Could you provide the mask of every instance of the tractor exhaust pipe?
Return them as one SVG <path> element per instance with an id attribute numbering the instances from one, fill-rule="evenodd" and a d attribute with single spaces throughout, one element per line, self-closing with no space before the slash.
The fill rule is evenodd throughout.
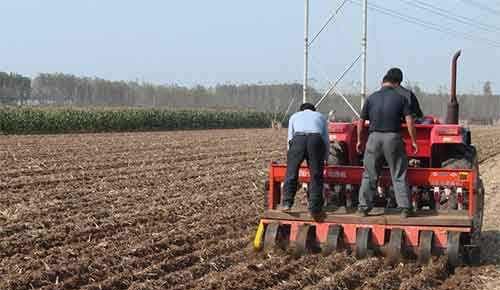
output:
<path id="1" fill-rule="evenodd" d="M 456 93 L 457 75 L 457 63 L 459 58 L 461 54 L 461 49 L 454 54 L 452 62 L 451 83 L 451 92 L 450 101 L 448 104 L 446 117 L 445 124 L 459 124 L 459 106 Z"/>

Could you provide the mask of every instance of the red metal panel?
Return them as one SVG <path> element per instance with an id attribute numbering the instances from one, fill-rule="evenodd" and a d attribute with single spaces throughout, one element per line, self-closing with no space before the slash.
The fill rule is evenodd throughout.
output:
<path id="1" fill-rule="evenodd" d="M 438 138 L 434 140 L 430 137 L 434 127 L 441 125 L 434 124 L 428 125 L 416 124 L 416 140 L 419 147 L 417 154 L 413 154 L 413 151 L 407 129 L 405 124 L 402 124 L 401 130 L 407 153 L 410 158 L 425 158 L 429 159 L 431 156 L 431 148 L 433 143 L 460 143 L 462 137 L 457 135 L 455 139 L 449 137 L 443 138 Z M 355 148 L 357 137 L 356 129 L 357 127 L 357 123 L 334 123 L 330 122 L 329 127 L 330 141 L 336 140 L 338 142 L 343 142 L 347 144 L 351 165 L 353 161 Z M 365 125 L 365 129 L 362 137 L 363 149 L 368 135 L 368 121 Z"/>
<path id="2" fill-rule="evenodd" d="M 343 228 L 344 238 L 344 242 L 347 244 L 351 244 L 351 245 L 356 243 L 356 235 L 357 225 L 355 224 L 341 224 L 341 225 Z"/>
<path id="3" fill-rule="evenodd" d="M 447 240 L 448 232 L 446 229 L 442 229 L 438 228 L 433 230 L 434 232 L 434 245 L 437 247 L 445 248 L 447 245 Z"/>
<path id="4" fill-rule="evenodd" d="M 469 216 L 473 216 L 475 211 L 475 196 L 474 183 L 476 180 L 476 173 L 472 170 L 434 168 L 433 168 L 408 168 L 408 181 L 410 185 L 427 186 L 436 186 L 461 187 L 466 189 L 469 194 Z M 325 183 L 361 185 L 363 167 L 357 166 L 327 166 L 324 170 L 324 175 Z M 270 184 L 269 205 L 271 209 L 276 206 L 275 201 L 280 199 L 274 196 L 279 193 L 275 192 L 275 184 L 284 181 L 286 176 L 286 165 L 273 163 L 269 172 L 270 179 Z M 308 167 L 301 167 L 299 171 L 299 183 L 306 183 L 310 181 L 310 175 Z M 382 186 L 390 186 L 392 183 L 390 177 L 390 173 L 387 168 L 382 171 L 380 181 Z"/>
<path id="5" fill-rule="evenodd" d="M 406 125 L 402 123 L 401 130 L 407 153 L 410 158 L 425 158 L 430 159 L 432 153 L 431 149 L 433 144 L 459 144 L 463 142 L 463 137 L 460 133 L 456 134 L 451 134 L 451 132 L 460 132 L 460 127 L 457 125 L 442 125 L 435 121 L 435 123 L 426 125 L 420 124 L 415 125 L 417 135 L 416 136 L 416 140 L 419 147 L 417 154 L 413 154 L 413 150 L 411 144 Z M 357 135 L 356 131 L 357 123 L 334 123 L 330 122 L 329 127 L 330 141 L 335 140 L 347 144 L 347 148 L 349 153 L 350 164 L 353 164 L 355 156 L 354 154 Z M 363 147 L 367 139 L 369 122 L 365 123 L 365 129 L 362 137 Z M 427 119 L 432 118 L 428 116 Z"/>
<path id="6" fill-rule="evenodd" d="M 385 233 L 386 227 L 384 226 L 373 225 L 372 227 L 371 225 L 372 231 L 372 243 L 377 246 L 381 246 L 384 245 L 385 239 Z"/>
<path id="7" fill-rule="evenodd" d="M 275 172 L 274 165 L 272 162 L 270 166 L 269 179 L 269 185 L 268 204 L 268 208 L 270 209 L 274 209 L 276 205 L 276 198 L 275 196 L 279 193 L 275 192 L 276 186 L 276 179 L 274 173 Z M 286 166 L 285 169 L 286 171 Z"/>
<path id="8" fill-rule="evenodd" d="M 329 128 L 329 136 L 330 141 L 344 142 L 347 144 L 351 144 L 352 142 L 351 143 L 352 138 L 355 133 L 355 124 L 349 123 L 330 123 Z"/>
<path id="9" fill-rule="evenodd" d="M 473 170 L 465 169 L 421 168 L 408 168 L 408 183 L 423 186 L 452 186 L 463 187 L 468 189 L 472 188 L 470 183 L 474 181 L 475 175 Z M 324 174 L 325 182 L 331 183 L 360 185 L 362 179 L 363 167 L 357 166 L 327 166 L 324 170 Z M 275 182 L 281 182 L 285 180 L 286 172 L 286 165 L 282 164 L 272 164 L 272 173 Z M 299 171 L 299 182 L 309 182 L 310 176 L 308 167 L 301 167 Z M 381 173 L 382 183 L 389 185 L 390 173 L 386 167 Z"/>
<path id="10" fill-rule="evenodd" d="M 301 222 L 293 222 L 295 223 L 290 223 L 290 239 L 291 241 L 295 241 L 297 238 L 298 230 L 300 225 L 305 224 Z"/>
<path id="11" fill-rule="evenodd" d="M 320 224 L 316 224 L 316 234 L 320 243 L 325 243 L 327 238 L 328 233 L 328 229 L 330 225 L 331 224 L 323 223 L 318 223 Z"/>
<path id="12" fill-rule="evenodd" d="M 419 243 L 419 235 L 420 231 L 417 229 L 413 229 L 406 227 L 405 228 L 405 244 L 411 247 L 417 247 Z"/>
<path id="13" fill-rule="evenodd" d="M 401 132 L 407 153 L 410 158 L 430 158 L 431 154 L 431 145 L 430 136 L 432 127 L 429 127 L 429 125 L 416 125 L 416 141 L 419 147 L 417 154 L 414 154 L 411 142 L 407 128 L 403 125 Z"/>
<path id="14" fill-rule="evenodd" d="M 459 144 L 463 143 L 463 137 L 460 133 L 460 126 L 458 125 L 437 125 L 433 127 L 430 137 L 430 140 L 431 144 Z M 447 133 L 442 133 L 447 131 L 449 130 L 450 132 L 453 130 L 459 133 L 455 135 L 451 135 Z"/>

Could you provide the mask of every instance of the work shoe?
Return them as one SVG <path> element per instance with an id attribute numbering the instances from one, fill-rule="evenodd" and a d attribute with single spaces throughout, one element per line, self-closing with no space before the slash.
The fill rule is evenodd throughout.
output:
<path id="1" fill-rule="evenodd" d="M 329 204 L 326 204 L 328 205 L 324 206 L 323 210 L 327 212 L 332 211 L 334 211 L 338 209 L 338 207 L 333 203 Z"/>
<path id="2" fill-rule="evenodd" d="M 280 205 L 277 207 L 277 211 L 278 210 L 282 212 L 288 213 L 292 211 L 292 207 L 288 205 Z"/>
<path id="3" fill-rule="evenodd" d="M 370 212 L 371 209 L 365 208 L 358 208 L 357 213 L 358 216 L 361 217 L 367 217 L 369 212 Z"/>
<path id="4" fill-rule="evenodd" d="M 311 211 L 310 213 L 312 217 L 316 222 L 320 222 L 324 220 L 326 216 L 325 212 L 321 210 L 322 211 Z"/>
<path id="5" fill-rule="evenodd" d="M 411 212 L 410 209 L 406 208 L 403 208 L 401 211 L 400 217 L 402 218 L 400 219 L 406 219 L 411 216 Z"/>

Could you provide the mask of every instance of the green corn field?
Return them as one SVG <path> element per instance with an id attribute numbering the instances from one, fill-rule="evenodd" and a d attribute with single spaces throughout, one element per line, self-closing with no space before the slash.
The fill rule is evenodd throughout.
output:
<path id="1" fill-rule="evenodd" d="M 270 127 L 274 114 L 270 113 L 247 111 L 225 111 L 191 110 L 149 109 L 134 108 L 120 109 L 89 109 L 67 108 L 25 108 L 3 107 L 0 111 L 0 133 L 5 134 L 25 134 L 95 132 L 147 131 L 166 130 L 171 130 L 233 128 L 261 128 Z"/>

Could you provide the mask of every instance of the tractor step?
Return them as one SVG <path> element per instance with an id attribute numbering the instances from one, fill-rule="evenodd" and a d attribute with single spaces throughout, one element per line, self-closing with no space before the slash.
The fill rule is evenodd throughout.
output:
<path id="1" fill-rule="evenodd" d="M 455 211 L 455 214 L 447 213 L 421 211 L 406 219 L 400 219 L 400 211 L 391 209 L 380 209 L 374 208 L 367 217 L 361 217 L 356 214 L 354 210 L 344 211 L 340 212 L 334 211 L 326 211 L 321 222 L 329 223 L 379 225 L 406 225 L 456 227 L 471 227 L 472 223 L 472 219 L 464 212 Z M 284 220 L 302 222 L 316 222 L 311 215 L 306 209 L 294 209 L 287 213 L 276 210 L 268 210 L 263 213 L 263 218 L 271 220 Z"/>

